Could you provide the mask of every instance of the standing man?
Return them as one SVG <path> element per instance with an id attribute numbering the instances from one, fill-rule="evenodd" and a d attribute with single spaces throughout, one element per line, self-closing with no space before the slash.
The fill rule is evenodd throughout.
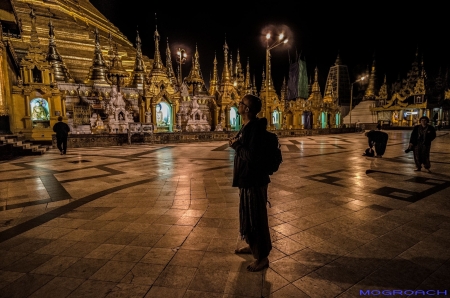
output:
<path id="1" fill-rule="evenodd" d="M 264 142 L 263 136 L 267 125 L 267 118 L 257 118 L 256 116 L 261 110 L 261 101 L 258 97 L 251 95 L 245 95 L 239 103 L 238 112 L 242 117 L 243 122 L 243 126 L 236 137 L 230 139 L 229 144 L 235 151 L 233 179 L 232 187 L 239 187 L 240 204 L 239 206 L 240 234 L 242 238 L 249 246 L 234 250 L 236 254 L 252 254 L 255 259 L 246 269 L 250 271 L 261 271 L 269 266 L 268 256 L 272 248 L 270 233 L 268 223 L 267 210 L 266 206 L 268 199 L 267 191 L 270 180 L 269 176 L 263 169 L 262 151 Z"/>
<path id="2" fill-rule="evenodd" d="M 414 154 L 414 161 L 416 165 L 415 171 L 421 171 L 422 163 L 426 171 L 430 173 L 430 153 L 431 143 L 436 137 L 436 131 L 434 127 L 429 124 L 429 117 L 424 116 L 419 119 L 420 124 L 414 127 L 410 137 L 409 149 L 412 149 Z"/>
<path id="3" fill-rule="evenodd" d="M 62 122 L 63 118 L 60 116 L 58 117 L 58 121 L 53 127 L 53 131 L 56 132 L 57 146 L 57 147 L 60 151 L 60 155 L 66 154 L 67 148 L 67 143 L 68 133 L 70 132 L 70 128 L 66 123 Z"/>

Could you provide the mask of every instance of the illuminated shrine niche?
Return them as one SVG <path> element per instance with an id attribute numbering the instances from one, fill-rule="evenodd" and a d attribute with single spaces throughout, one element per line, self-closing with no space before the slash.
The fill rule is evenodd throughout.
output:
<path id="1" fill-rule="evenodd" d="M 272 114 L 272 123 L 274 124 L 278 124 L 279 122 L 279 113 L 278 111 L 274 111 Z"/>
<path id="2" fill-rule="evenodd" d="M 237 113 L 237 109 L 235 107 L 231 107 L 230 112 L 230 122 L 231 130 L 239 130 L 239 117 Z"/>
<path id="3" fill-rule="evenodd" d="M 30 101 L 31 120 L 48 120 L 50 119 L 49 114 L 49 108 L 48 103 L 45 99 L 41 98 L 36 98 Z"/>
<path id="4" fill-rule="evenodd" d="M 169 126 L 170 124 L 171 118 L 170 120 L 171 109 L 167 103 L 163 102 L 160 102 L 156 107 L 156 120 L 157 126 Z"/>

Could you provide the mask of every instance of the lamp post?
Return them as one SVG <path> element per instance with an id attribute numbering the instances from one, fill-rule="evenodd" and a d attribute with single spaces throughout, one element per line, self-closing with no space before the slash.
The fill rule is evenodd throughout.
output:
<path id="1" fill-rule="evenodd" d="M 266 97 L 265 101 L 267 105 L 267 103 L 269 96 L 269 86 L 270 66 L 270 50 L 271 50 L 277 47 L 282 44 L 284 44 L 288 42 L 288 41 L 287 37 L 285 40 L 285 37 L 283 33 L 280 34 L 278 38 L 273 44 L 269 46 L 269 41 L 271 37 L 271 33 L 267 33 L 266 36 L 266 75 L 265 79 L 266 93 Z"/>
<path id="2" fill-rule="evenodd" d="M 351 90 L 350 105 L 349 118 L 350 118 L 349 122 L 350 128 L 352 123 L 351 118 L 352 108 L 353 92 L 353 85 L 358 82 L 362 81 L 367 77 L 363 76 L 362 77 L 358 79 L 352 83 L 351 84 Z"/>
<path id="3" fill-rule="evenodd" d="M 179 85 L 181 88 L 182 82 L 182 67 L 181 65 L 185 63 L 187 56 L 186 51 L 182 48 L 178 48 L 177 53 L 177 61 L 179 65 L 178 66 L 178 79 Z"/>

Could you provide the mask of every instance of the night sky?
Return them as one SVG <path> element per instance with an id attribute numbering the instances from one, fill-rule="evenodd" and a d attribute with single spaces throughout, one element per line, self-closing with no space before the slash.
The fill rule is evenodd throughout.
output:
<path id="1" fill-rule="evenodd" d="M 143 1 L 131 0 L 90 0 L 93 5 L 135 44 L 136 28 L 139 30 L 144 54 L 152 58 L 154 54 L 153 35 L 156 23 L 162 40 L 160 50 L 165 62 L 166 39 L 168 38 L 172 52 L 173 67 L 176 71 L 175 57 L 176 49 L 181 46 L 187 50 L 189 61 L 183 67 L 183 76 L 187 75 L 191 65 L 190 60 L 197 43 L 200 57 L 200 64 L 204 80 L 208 83 L 213 65 L 214 53 L 217 52 L 219 76 L 223 66 L 223 46 L 225 39 L 235 60 L 238 48 L 244 70 L 249 56 L 251 74 L 256 76 L 257 87 L 260 88 L 262 71 L 265 65 L 265 29 L 270 28 L 283 28 L 289 38 L 289 43 L 272 50 L 272 71 L 275 87 L 279 90 L 284 76 L 288 80 L 289 61 L 294 61 L 299 54 L 307 63 L 308 75 L 312 77 L 315 66 L 319 68 L 319 80 L 322 92 L 329 69 L 333 65 L 339 52 L 342 63 L 349 67 L 350 76 L 353 81 L 371 65 L 375 53 L 378 80 L 381 84 L 385 73 L 389 84 L 395 81 L 399 75 L 404 78 L 414 59 L 417 47 L 420 57 L 424 57 L 425 68 L 429 77 L 435 77 L 441 67 L 443 73 L 447 70 L 450 52 L 446 43 L 448 36 L 448 27 L 444 22 L 446 9 L 442 7 L 426 7 L 432 4 L 402 4 L 402 8 L 367 1 L 358 6 L 345 5 L 343 1 L 337 1 L 333 4 L 317 1 L 311 3 L 288 1 L 284 4 L 280 1 L 261 1 L 248 4 L 244 1 L 196 2 L 151 1 L 145 9 L 142 5 Z"/>

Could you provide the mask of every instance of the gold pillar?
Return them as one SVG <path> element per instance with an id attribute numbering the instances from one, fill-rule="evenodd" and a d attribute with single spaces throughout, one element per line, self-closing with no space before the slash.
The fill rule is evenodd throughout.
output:
<path id="1" fill-rule="evenodd" d="M 5 78 L 4 70 L 8 69 L 5 67 L 4 68 L 3 57 L 4 52 L 3 43 L 0 39 L 0 116 L 8 116 L 9 112 L 7 108 L 7 104 L 6 99 L 4 82 L 5 82 L 4 76 Z M 6 62 L 5 65 L 6 66 Z"/>
<path id="2" fill-rule="evenodd" d="M 218 119 L 219 115 L 218 111 L 218 107 L 216 105 L 213 109 L 213 116 L 211 121 L 211 125 L 213 129 L 215 129 L 217 125 L 219 120 Z"/>
<path id="3" fill-rule="evenodd" d="M 292 124 L 294 129 L 298 128 L 299 124 L 299 115 L 301 116 L 302 115 L 297 113 L 297 111 L 293 111 L 295 112 L 292 115 Z"/>
<path id="4" fill-rule="evenodd" d="M 225 126 L 227 129 L 227 131 L 230 131 L 231 130 L 230 117 L 230 109 L 232 109 L 228 106 L 226 106 L 225 109 Z"/>
<path id="5" fill-rule="evenodd" d="M 151 100 L 151 106 L 150 104 L 151 110 L 151 115 L 152 123 L 154 126 L 156 131 L 157 128 L 156 117 L 156 105 L 158 104 L 154 103 L 153 104 L 153 100 Z"/>

